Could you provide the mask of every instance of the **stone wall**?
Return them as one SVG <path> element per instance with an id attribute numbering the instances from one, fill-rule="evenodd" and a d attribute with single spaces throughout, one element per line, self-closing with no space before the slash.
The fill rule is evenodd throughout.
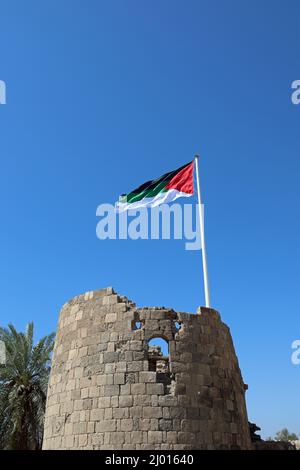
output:
<path id="1" fill-rule="evenodd" d="M 78 296 L 63 306 L 60 315 L 48 392 L 45 422 L 44 449 L 160 449 L 167 450 L 251 448 L 244 394 L 245 390 L 229 329 L 220 319 L 219 313 L 212 309 L 201 308 L 198 314 L 179 313 L 167 308 L 136 308 L 135 304 L 124 297 L 115 294 L 111 287 Z M 169 359 L 156 354 L 153 348 L 149 352 L 148 341 L 154 337 L 161 337 L 169 342 Z"/>

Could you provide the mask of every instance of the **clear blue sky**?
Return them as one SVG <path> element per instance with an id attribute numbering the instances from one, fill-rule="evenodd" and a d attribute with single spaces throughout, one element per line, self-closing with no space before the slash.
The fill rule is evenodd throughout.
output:
<path id="1" fill-rule="evenodd" d="M 1 183 L 0 187 L 1 223 L 0 237 L 1 325 L 12 322 L 21 330 L 30 319 L 35 321 L 38 336 L 55 330 L 60 306 L 73 296 L 86 291 L 111 285 L 140 305 L 162 305 L 193 312 L 204 303 L 200 252 L 186 252 L 182 241 L 101 241 L 96 238 L 96 206 L 103 202 L 114 202 L 119 194 L 192 159 L 195 152 L 200 152 L 203 193 L 206 210 L 206 236 L 213 305 L 231 329 L 245 382 L 249 384 L 247 395 L 249 418 L 261 426 L 265 437 L 286 426 L 292 431 L 300 433 L 300 411 L 299 402 L 300 368 L 291 363 L 291 342 L 300 338 L 300 302 L 299 141 L 300 107 L 291 104 L 291 82 L 299 78 L 299 28 L 300 6 L 298 1 L 210 1 L 80 0 L 1 0 L 0 77 L 7 84 L 7 104 L 0 107 Z"/>

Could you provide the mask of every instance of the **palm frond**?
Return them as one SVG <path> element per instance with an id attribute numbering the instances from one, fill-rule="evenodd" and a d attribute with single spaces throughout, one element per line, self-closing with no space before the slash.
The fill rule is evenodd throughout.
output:
<path id="1" fill-rule="evenodd" d="M 41 448 L 43 429 L 43 423 L 46 400 L 47 386 L 50 369 L 51 354 L 54 344 L 54 334 L 44 336 L 34 345 L 34 326 L 32 322 L 27 325 L 25 333 L 17 331 L 13 325 L 9 323 L 8 328 L 0 328 L 0 340 L 4 341 L 6 349 L 6 364 L 0 366 L 0 449 L 36 449 Z"/>

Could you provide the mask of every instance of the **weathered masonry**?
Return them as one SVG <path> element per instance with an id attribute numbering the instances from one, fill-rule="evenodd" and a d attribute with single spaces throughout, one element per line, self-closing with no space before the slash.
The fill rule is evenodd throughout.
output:
<path id="1" fill-rule="evenodd" d="M 48 393 L 45 423 L 44 449 L 151 449 L 174 450 L 187 449 L 247 449 L 251 448 L 245 400 L 245 386 L 243 382 L 229 329 L 221 320 L 218 312 L 212 309 L 201 308 L 198 314 L 180 313 L 167 308 L 136 308 L 135 304 L 126 298 L 115 293 L 111 287 L 75 297 L 61 309 Z M 149 341 L 155 336 L 167 340 L 169 347 L 169 357 L 164 357 L 158 348 L 149 347 Z"/>

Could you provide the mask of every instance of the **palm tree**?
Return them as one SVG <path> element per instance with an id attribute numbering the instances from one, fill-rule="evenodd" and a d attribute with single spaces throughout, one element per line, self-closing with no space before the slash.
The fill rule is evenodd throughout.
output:
<path id="1" fill-rule="evenodd" d="M 34 327 L 33 323 L 28 323 L 25 333 L 17 332 L 13 325 L 9 323 L 8 328 L 0 328 L 0 340 L 4 342 L 6 359 L 5 364 L 0 365 L 0 449 L 19 449 L 28 450 L 41 449 L 43 436 L 43 423 L 46 400 L 47 387 L 50 370 L 51 353 L 54 345 L 54 337 L 53 333 L 42 338 L 34 345 L 33 341 Z"/>

